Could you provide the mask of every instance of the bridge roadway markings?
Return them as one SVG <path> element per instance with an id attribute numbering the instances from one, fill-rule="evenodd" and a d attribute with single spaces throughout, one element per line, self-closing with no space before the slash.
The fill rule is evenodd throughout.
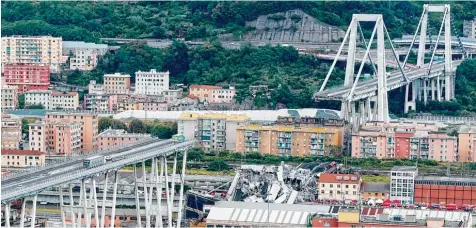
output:
<path id="1" fill-rule="evenodd" d="M 371 79 L 363 82 L 359 82 L 355 90 L 354 100 L 356 100 L 367 97 L 375 95 L 375 91 L 377 90 L 377 79 Z M 349 86 L 334 88 L 322 91 L 315 94 L 316 97 L 320 99 L 336 99 L 341 100 L 345 98 L 352 87 L 352 85 Z M 402 86 L 404 85 L 402 74 L 398 72 L 392 72 L 387 80 L 387 85 L 388 91 Z M 412 70 L 406 72 L 408 78 L 412 81 L 416 79 L 422 78 L 422 75 L 424 75 L 427 69 L 426 67 Z M 429 78 L 435 77 L 439 74 L 434 72 L 444 71 L 444 63 L 437 63 L 432 68 L 432 73 Z M 458 60 L 453 62 L 453 67 L 457 67 L 462 61 Z"/>
<path id="2" fill-rule="evenodd" d="M 36 194 L 47 189 L 61 184 L 65 184 L 75 180 L 82 179 L 95 176 L 108 171 L 120 169 L 122 167 L 133 164 L 162 155 L 167 155 L 172 153 L 177 150 L 184 149 L 191 147 L 195 141 L 192 140 L 180 143 L 174 143 L 169 147 L 142 151 L 139 153 L 135 153 L 134 156 L 129 157 L 119 160 L 108 162 L 100 166 L 89 168 L 82 168 L 75 171 L 75 172 L 58 175 L 46 176 L 36 179 L 36 182 L 32 182 L 30 185 L 19 188 L 14 188 L 2 189 L 1 201 L 3 203 L 24 197 Z"/>
<path id="3" fill-rule="evenodd" d="M 96 153 L 91 153 L 85 154 L 81 156 L 75 157 L 68 157 L 68 159 L 63 162 L 56 163 L 44 166 L 40 168 L 30 170 L 16 174 L 14 174 L 11 176 L 7 176 L 2 178 L 2 185 L 17 181 L 17 180 L 25 178 L 25 176 L 31 176 L 32 173 L 36 172 L 59 169 L 75 163 L 79 160 L 81 160 L 87 157 L 93 156 L 97 154 L 102 155 L 110 155 L 119 153 L 133 148 L 142 146 L 157 142 L 164 141 L 156 138 L 152 138 L 154 139 L 150 139 L 143 141 L 138 141 L 137 143 L 131 144 L 127 146 L 123 146 L 120 148 L 115 148 L 111 150 L 100 151 Z"/>
<path id="4" fill-rule="evenodd" d="M 68 171 L 83 167 L 82 162 L 83 157 L 89 157 L 94 155 L 87 155 L 77 159 L 73 161 L 68 162 L 59 166 L 54 167 L 43 170 L 34 170 L 33 172 L 29 172 L 29 175 L 26 180 L 24 179 L 18 178 L 14 181 L 10 181 L 6 183 L 2 182 L 2 191 L 9 188 L 13 186 L 18 186 L 22 184 L 35 181 L 39 178 L 43 177 L 43 175 L 48 176 L 53 176 L 56 174 L 62 174 L 60 173 L 51 173 L 59 170 L 57 169 L 67 169 L 63 171 Z M 99 154 L 106 155 L 110 155 L 112 158 L 124 156 L 131 155 L 137 152 L 136 150 L 140 150 L 140 151 L 149 149 L 155 146 L 169 145 L 173 143 L 173 140 L 159 140 L 161 141 L 153 140 L 153 141 L 149 140 L 138 144 L 117 150 L 114 150 Z"/>

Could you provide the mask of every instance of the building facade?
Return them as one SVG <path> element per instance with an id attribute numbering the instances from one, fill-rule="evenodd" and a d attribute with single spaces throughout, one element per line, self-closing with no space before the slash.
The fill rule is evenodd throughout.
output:
<path id="1" fill-rule="evenodd" d="M 30 64 L 5 64 L 4 67 L 3 76 L 7 85 L 18 86 L 18 92 L 21 93 L 28 91 L 35 90 L 48 90 L 50 83 L 50 67 L 46 65 Z"/>
<path id="2" fill-rule="evenodd" d="M 463 24 L 463 34 L 465 37 L 472 38 L 476 38 L 476 18 L 475 18 L 472 20 L 464 21 Z"/>
<path id="3" fill-rule="evenodd" d="M 13 109 L 17 108 L 18 102 L 18 87 L 16 86 L 7 85 L 3 84 L 2 86 L 1 93 L 1 100 L 2 98 L 1 105 L 2 109 Z"/>
<path id="4" fill-rule="evenodd" d="M 378 182 L 363 182 L 361 186 L 361 193 L 362 197 L 361 198 L 366 201 L 373 199 L 376 200 L 381 200 L 383 201 L 388 199 L 389 198 L 390 190 L 390 184 L 386 183 Z"/>
<path id="5" fill-rule="evenodd" d="M 460 208 L 463 204 L 472 205 L 476 204 L 476 180 L 473 178 L 447 177 L 433 176 L 419 176 L 415 178 L 415 189 L 414 202 L 418 203 L 439 204 L 443 202 L 447 205 L 450 204 L 455 204 Z"/>
<path id="6" fill-rule="evenodd" d="M 112 94 L 105 94 L 103 91 L 102 93 L 96 92 L 97 93 L 93 93 L 85 94 L 84 99 L 84 106 L 83 106 L 85 110 L 89 110 L 97 112 L 111 111 L 115 111 L 118 110 L 118 95 Z"/>
<path id="7" fill-rule="evenodd" d="M 183 98 L 183 89 L 177 89 L 173 90 L 170 89 L 162 91 L 162 95 L 164 96 L 164 100 L 169 103 L 179 100 Z"/>
<path id="8" fill-rule="evenodd" d="M 49 90 L 32 90 L 24 93 L 25 97 L 25 107 L 31 106 L 34 105 L 42 105 L 45 109 L 50 110 L 52 109 L 51 100 L 51 95 L 53 91 Z"/>
<path id="9" fill-rule="evenodd" d="M 339 143 L 340 135 L 339 131 L 335 129 L 322 127 L 299 127 L 287 125 L 261 126 L 257 125 L 249 125 L 237 128 L 236 151 L 241 153 L 256 152 L 267 154 L 291 156 L 306 156 L 329 155 L 333 153 L 336 155 L 340 153 L 340 149 L 337 148 L 343 145 Z"/>
<path id="10" fill-rule="evenodd" d="M 399 200 L 403 204 L 413 204 L 414 196 L 414 187 L 415 179 L 418 174 L 418 168 L 411 166 L 396 166 L 391 169 L 390 196 L 390 200 Z"/>
<path id="11" fill-rule="evenodd" d="M 62 123 L 67 122 L 80 123 L 81 149 L 82 152 L 89 152 L 97 148 L 98 123 L 98 115 L 93 113 L 80 112 L 76 113 L 72 112 L 73 113 L 61 112 L 47 112 L 45 120 L 47 123 L 56 122 L 60 122 Z"/>
<path id="12" fill-rule="evenodd" d="M 121 129 L 106 129 L 105 131 L 101 132 L 98 136 L 98 149 L 100 150 L 104 150 L 109 148 L 113 146 L 124 145 L 136 142 L 147 138 L 151 138 L 152 137 L 148 134 L 141 134 L 127 133 L 125 130 Z"/>
<path id="13" fill-rule="evenodd" d="M 318 186 L 319 193 L 318 194 L 318 200 L 336 200 L 344 202 L 347 201 L 358 200 L 360 197 L 360 187 L 362 181 L 360 175 L 356 174 L 337 174 L 321 173 L 319 177 Z"/>
<path id="14" fill-rule="evenodd" d="M 70 110 L 74 110 L 78 109 L 79 105 L 79 96 L 77 92 L 61 92 L 53 91 L 51 94 L 51 108 L 53 109 Z"/>
<path id="15" fill-rule="evenodd" d="M 30 149 L 36 150 L 50 154 L 63 155 L 71 156 L 80 154 L 81 150 L 81 124 L 76 122 L 71 122 L 67 120 L 63 120 L 59 121 L 44 121 L 46 122 L 36 121 L 35 123 L 29 124 L 29 137 Z"/>
<path id="16" fill-rule="evenodd" d="M 207 150 L 234 150 L 236 147 L 236 131 L 238 127 L 246 125 L 249 121 L 249 117 L 245 115 L 232 115 L 212 113 L 201 114 L 195 113 L 183 113 L 178 120 L 178 134 L 184 136 L 186 140 L 197 139 L 200 146 Z"/>
<path id="17" fill-rule="evenodd" d="M 44 122 L 40 121 L 36 121 L 33 123 L 29 124 L 29 149 L 32 150 L 43 152 L 48 152 L 49 150 L 48 144 L 51 139 L 52 138 L 48 138 L 48 134 L 50 133 L 48 125 Z"/>
<path id="18" fill-rule="evenodd" d="M 2 114 L 1 117 L 1 148 L 4 149 L 16 150 L 19 149 L 21 140 L 22 140 L 22 119 L 17 116 L 9 114 Z"/>
<path id="19" fill-rule="evenodd" d="M 169 90 L 169 72 L 157 72 L 156 69 L 152 69 L 148 72 L 139 71 L 135 73 L 136 77 L 135 86 L 135 94 L 154 95 L 161 95 L 164 91 Z"/>
<path id="20" fill-rule="evenodd" d="M 111 94 L 128 94 L 131 84 L 130 79 L 130 75 L 126 74 L 114 73 L 116 74 L 105 74 L 104 77 L 104 89 L 106 93 Z"/>
<path id="21" fill-rule="evenodd" d="M 88 85 L 88 93 L 103 93 L 104 91 L 104 86 L 103 84 L 99 84 L 95 81 L 97 80 L 91 80 L 89 84 Z"/>
<path id="22" fill-rule="evenodd" d="M 13 36 L 9 37 L 2 37 L 2 64 L 42 64 L 51 68 L 52 72 L 56 72 L 59 71 L 59 65 L 63 62 L 62 44 L 63 42 L 61 37 L 41 36 Z"/>
<path id="23" fill-rule="evenodd" d="M 97 66 L 98 58 L 106 53 L 109 45 L 104 44 L 86 43 L 82 41 L 64 41 L 63 44 L 63 54 L 69 56 L 69 66 L 70 70 L 75 70 L 77 69 L 83 71 L 88 71 L 93 69 Z"/>
<path id="24" fill-rule="evenodd" d="M 459 161 L 464 162 L 476 162 L 476 147 L 475 143 L 476 139 L 476 126 L 461 126 L 458 132 L 458 153 Z"/>
<path id="25" fill-rule="evenodd" d="M 230 87 L 227 89 L 224 88 L 219 86 L 203 85 L 191 85 L 189 88 L 189 95 L 191 95 L 195 96 L 199 98 L 200 102 L 217 103 L 232 103 L 236 92 L 234 88 L 235 87 Z"/>
<path id="26" fill-rule="evenodd" d="M 43 152 L 31 150 L 5 150 L 3 148 L 1 152 L 2 156 L 2 167 L 10 167 L 21 168 L 37 166 L 44 166 L 45 164 L 45 155 Z"/>

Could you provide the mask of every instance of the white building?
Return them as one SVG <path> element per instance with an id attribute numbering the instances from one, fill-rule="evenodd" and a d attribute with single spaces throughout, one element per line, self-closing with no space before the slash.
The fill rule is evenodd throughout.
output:
<path id="1" fill-rule="evenodd" d="M 74 110 L 79 107 L 79 96 L 77 92 L 61 92 L 46 90 L 33 90 L 25 92 L 25 106 L 38 105 L 43 105 L 45 109 L 49 110 L 53 109 Z"/>
<path id="2" fill-rule="evenodd" d="M 88 86 L 88 91 L 90 94 L 95 93 L 103 93 L 104 91 L 104 86 L 103 84 L 99 84 L 95 81 L 97 80 L 90 80 L 90 82 Z"/>
<path id="3" fill-rule="evenodd" d="M 465 21 L 464 20 L 463 27 L 463 34 L 465 37 L 472 38 L 476 38 L 476 16 L 473 20 Z"/>
<path id="4" fill-rule="evenodd" d="M 51 103 L 51 95 L 53 91 L 47 90 L 32 90 L 24 93 L 25 97 L 25 107 L 33 105 L 43 105 L 45 109 L 49 110 L 52 108 Z"/>
<path id="5" fill-rule="evenodd" d="M 156 69 L 152 69 L 148 72 L 139 71 L 134 74 L 136 75 L 135 92 L 136 94 L 159 95 L 164 91 L 169 90 L 169 72 L 157 72 Z"/>
<path id="6" fill-rule="evenodd" d="M 49 65 L 53 73 L 59 71 L 59 65 L 63 63 L 62 44 L 63 42 L 61 37 L 41 36 L 12 36 L 10 37 L 2 37 L 2 63 L 15 64 L 44 64 Z"/>
<path id="7" fill-rule="evenodd" d="M 414 192 L 414 182 L 415 178 L 418 174 L 418 168 L 413 166 L 394 166 L 391 171 L 390 194 L 390 200 L 398 200 L 405 204 L 413 204 Z"/>
<path id="8" fill-rule="evenodd" d="M 48 151 L 47 138 L 47 124 L 44 124 L 46 123 L 39 121 L 37 121 L 34 123 L 29 124 L 29 149 L 32 150 L 43 152 L 47 152 Z"/>

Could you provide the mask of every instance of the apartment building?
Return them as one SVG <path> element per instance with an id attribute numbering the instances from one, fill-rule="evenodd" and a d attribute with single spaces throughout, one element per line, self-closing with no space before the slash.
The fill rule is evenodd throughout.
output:
<path id="1" fill-rule="evenodd" d="M 97 80 L 90 80 L 89 84 L 88 85 L 88 91 L 90 94 L 93 93 L 103 93 L 104 91 L 104 86 L 103 84 L 99 84 L 95 81 Z"/>
<path id="2" fill-rule="evenodd" d="M 371 124 L 362 126 L 360 130 L 352 135 L 352 156 L 360 158 L 376 158 L 380 159 L 393 158 L 402 159 L 400 158 L 415 159 L 419 158 L 424 159 L 429 159 L 439 161 L 457 161 L 457 142 L 456 138 L 438 130 L 442 126 L 433 124 L 406 123 L 402 124 L 396 123 L 386 124 L 380 123 L 380 125 Z"/>
<path id="3" fill-rule="evenodd" d="M 67 155 L 78 155 L 81 151 L 81 123 L 71 122 L 67 120 L 63 120 L 61 121 L 44 121 L 46 122 L 38 121 L 34 122 L 36 123 L 29 124 L 29 137 L 30 149 L 36 150 L 50 154 Z"/>
<path id="4" fill-rule="evenodd" d="M 59 67 L 63 60 L 62 46 L 63 42 L 61 37 L 41 36 L 13 36 L 9 37 L 2 37 L 2 64 L 40 64 L 49 66 L 52 72 L 59 72 Z"/>
<path id="5" fill-rule="evenodd" d="M 476 38 L 476 18 L 472 19 L 474 20 L 465 20 L 463 23 L 463 36 L 470 38 Z"/>
<path id="6" fill-rule="evenodd" d="M 111 129 L 109 128 L 100 133 L 97 140 L 98 142 L 98 149 L 100 150 L 104 150 L 114 146 L 130 144 L 147 138 L 151 138 L 151 135 L 147 134 L 143 134 L 127 133 L 125 130 L 121 129 Z"/>
<path id="7" fill-rule="evenodd" d="M 461 126 L 459 130 L 458 131 L 458 153 L 459 161 L 464 162 L 476 162 L 476 126 L 474 126 L 468 125 L 470 126 Z"/>
<path id="8" fill-rule="evenodd" d="M 258 152 L 263 154 L 267 154 L 291 156 L 306 156 L 329 155 L 333 152 L 335 156 L 340 153 L 340 149 L 337 148 L 343 145 L 339 143 L 340 133 L 338 130 L 324 127 L 306 127 L 283 125 L 270 125 L 266 126 L 254 125 L 248 125 L 241 127 L 237 127 L 236 152 L 244 153 L 251 152 Z"/>
<path id="9" fill-rule="evenodd" d="M 164 100 L 169 103 L 172 102 L 179 100 L 183 98 L 183 89 L 177 89 L 173 90 L 169 89 L 170 90 L 164 90 L 162 93 L 163 97 L 164 95 Z"/>
<path id="10" fill-rule="evenodd" d="M 139 71 L 135 73 L 136 77 L 135 86 L 135 94 L 154 95 L 161 95 L 165 91 L 169 90 L 169 72 L 157 72 L 156 69 L 152 69 L 148 72 Z"/>
<path id="11" fill-rule="evenodd" d="M 113 111 L 117 110 L 118 106 L 118 95 L 114 94 L 106 94 L 103 92 L 94 92 L 96 93 L 92 93 L 86 94 L 84 96 L 84 106 L 83 106 L 85 110 L 89 110 L 97 112 L 112 111 Z"/>
<path id="12" fill-rule="evenodd" d="M 203 114 L 195 113 L 182 113 L 178 120 L 178 134 L 184 136 L 185 140 L 189 140 L 194 139 L 198 140 L 200 146 L 207 150 L 234 150 L 236 147 L 236 133 L 238 127 L 246 125 L 250 118 L 245 115 L 241 115 L 237 114 L 231 115 L 215 113 L 207 113 Z"/>
<path id="13" fill-rule="evenodd" d="M 104 44 L 87 43 L 80 41 L 63 41 L 63 54 L 69 56 L 69 66 L 70 70 L 75 70 L 77 69 L 83 71 L 88 71 L 94 69 L 97 65 L 99 57 L 103 55 L 107 52 L 108 45 Z"/>
<path id="14" fill-rule="evenodd" d="M 18 87 L 16 86 L 7 85 L 3 84 L 1 90 L 1 105 L 2 109 L 13 109 L 17 108 L 18 102 Z"/>
<path id="15" fill-rule="evenodd" d="M 181 98 L 181 99 L 170 102 L 169 100 L 168 105 L 168 110 L 171 111 L 192 111 L 197 110 L 198 106 L 198 98 L 192 96 L 188 96 L 188 97 Z"/>
<path id="16" fill-rule="evenodd" d="M 48 136 L 49 132 L 50 133 L 48 125 L 44 122 L 40 121 L 35 121 L 35 122 L 28 125 L 29 127 L 29 149 L 32 150 L 43 152 L 48 152 L 49 150 L 48 144 L 51 139 Z"/>
<path id="17" fill-rule="evenodd" d="M 21 93 L 28 91 L 35 90 L 48 90 L 50 83 L 50 68 L 48 65 L 28 64 L 5 64 L 4 66 L 3 77 L 7 85 L 18 86 L 18 92 Z"/>
<path id="18" fill-rule="evenodd" d="M 44 166 L 45 164 L 45 153 L 39 151 L 31 150 L 16 150 L 18 149 L 6 150 L 2 149 L 1 151 L 2 157 L 2 167 L 9 168 L 9 167 L 16 168 L 21 168 L 37 166 Z"/>
<path id="19" fill-rule="evenodd" d="M 9 114 L 3 113 L 1 116 L 1 148 L 3 149 L 7 149 L 14 150 L 19 149 L 20 144 L 22 137 L 22 119 L 17 116 Z"/>
<path id="20" fill-rule="evenodd" d="M 31 91 L 25 92 L 25 106 L 38 105 L 43 105 L 45 109 L 50 110 L 54 109 L 71 110 L 76 110 L 79 106 L 79 96 L 77 92 L 60 92 L 48 90 L 33 90 Z"/>
<path id="21" fill-rule="evenodd" d="M 202 85 L 191 85 L 189 88 L 189 95 L 191 95 L 195 96 L 199 98 L 200 102 L 217 103 L 232 103 L 236 92 L 234 87 L 224 88 L 220 86 Z"/>
<path id="22" fill-rule="evenodd" d="M 68 122 L 79 123 L 81 132 L 81 152 L 89 152 L 97 148 L 98 123 L 98 115 L 93 113 L 79 112 L 78 113 L 72 112 L 71 113 L 67 112 L 47 112 L 45 120 L 47 123 L 54 122 L 62 122 L 60 123 Z"/>
<path id="23" fill-rule="evenodd" d="M 104 77 L 104 89 L 106 93 L 111 94 L 128 94 L 131 84 L 130 79 L 130 75 L 126 74 L 114 73 L 116 74 L 105 74 Z"/>
<path id="24" fill-rule="evenodd" d="M 168 109 L 168 104 L 165 102 L 149 101 L 146 101 L 142 102 L 137 102 L 137 106 L 138 110 L 151 111 L 167 111 Z"/>
<path id="25" fill-rule="evenodd" d="M 61 92 L 53 91 L 51 94 L 51 107 L 54 109 L 70 110 L 74 110 L 78 109 L 79 105 L 79 96 L 77 92 Z"/>
<path id="26" fill-rule="evenodd" d="M 337 174 L 321 173 L 319 177 L 318 186 L 319 193 L 318 194 L 318 200 L 336 200 L 345 202 L 346 201 L 355 201 L 360 199 L 360 188 L 362 181 L 360 175 L 356 174 Z"/>
<path id="27" fill-rule="evenodd" d="M 418 168 L 413 166 L 394 166 L 391 171 L 390 192 L 390 200 L 399 200 L 403 204 L 413 204 L 414 194 L 414 187 L 415 179 L 418 174 Z"/>

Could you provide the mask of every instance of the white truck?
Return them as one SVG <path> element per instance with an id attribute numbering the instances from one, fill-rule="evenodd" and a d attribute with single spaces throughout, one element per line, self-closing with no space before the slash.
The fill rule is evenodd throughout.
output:
<path id="1" fill-rule="evenodd" d="M 95 156 L 94 156 L 83 159 L 83 166 L 86 168 L 96 167 L 97 166 L 104 165 L 106 161 L 104 156 L 102 155 L 97 155 Z"/>

